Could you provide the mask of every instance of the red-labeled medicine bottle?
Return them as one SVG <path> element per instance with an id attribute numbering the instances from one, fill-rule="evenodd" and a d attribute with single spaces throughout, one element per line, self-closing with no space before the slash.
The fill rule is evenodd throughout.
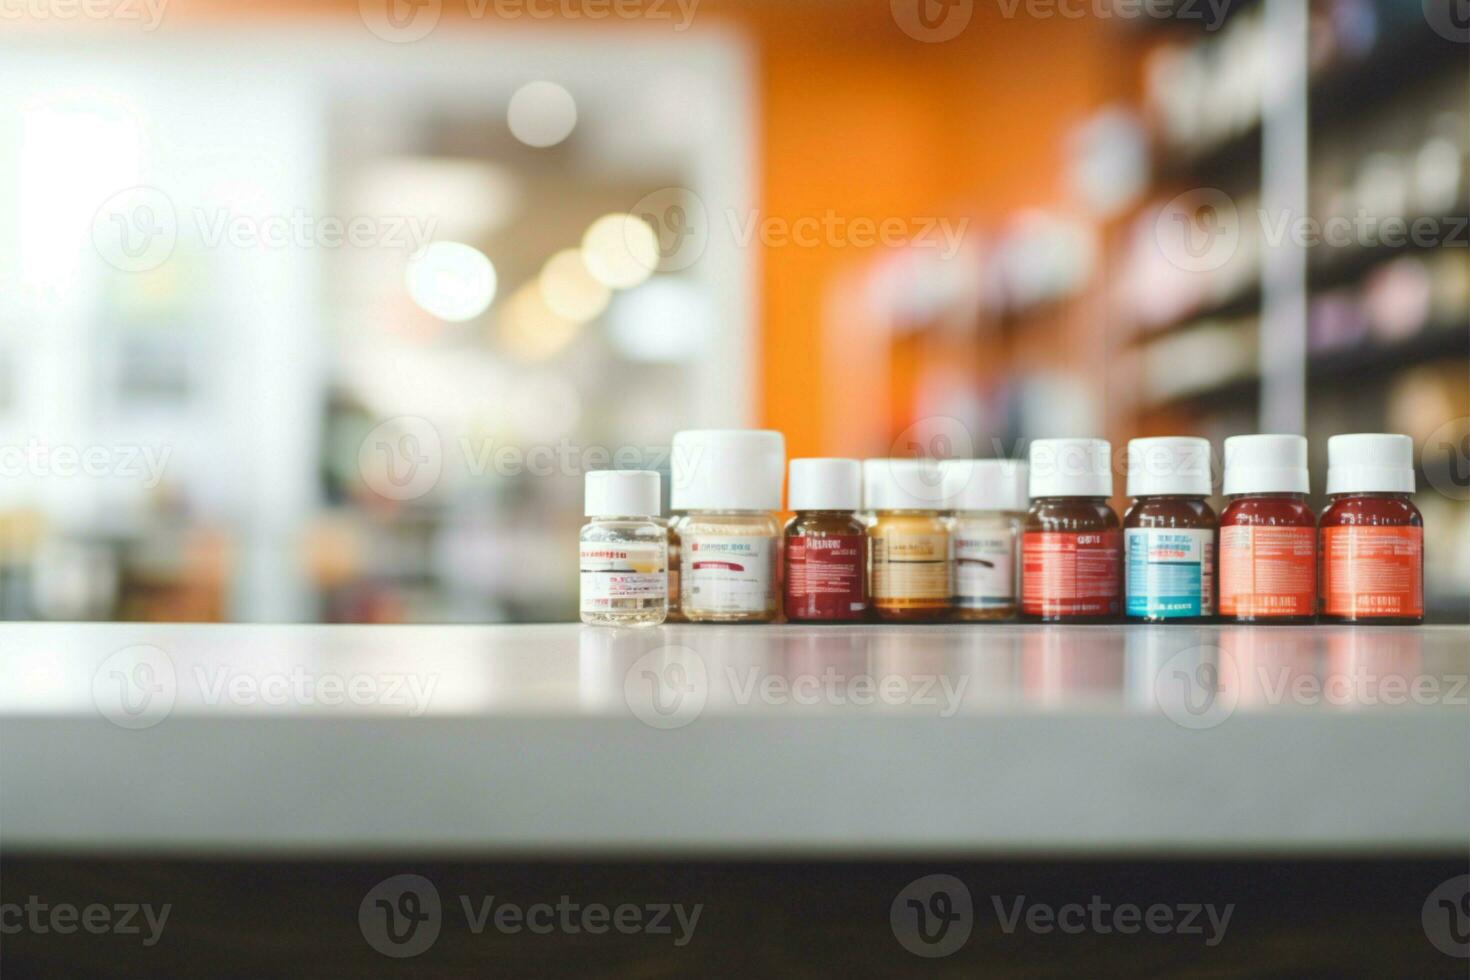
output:
<path id="1" fill-rule="evenodd" d="M 1228 438 L 1224 444 L 1225 469 L 1223 487 L 1228 503 L 1219 520 L 1219 613 L 1228 622 L 1288 625 L 1313 623 L 1317 608 L 1317 520 L 1306 499 L 1310 489 L 1307 439 L 1294 435 L 1251 435 Z"/>
<path id="2" fill-rule="evenodd" d="M 1424 615 L 1423 584 L 1423 518 L 1411 498 L 1415 488 L 1412 441 L 1408 436 L 1388 434 L 1356 434 L 1331 437 L 1328 444 L 1329 468 L 1327 491 L 1331 501 L 1320 517 L 1321 609 L 1325 621 L 1391 625 L 1421 623 Z"/>
<path id="3" fill-rule="evenodd" d="M 1031 445 L 1029 489 L 1032 502 L 1022 533 L 1022 619 L 1033 622 L 1060 623 L 1106 622 L 1118 618 L 1122 607 L 1122 537 L 1118 517 L 1107 502 L 1113 490 L 1110 443 L 1100 439 L 1038 439 Z"/>
<path id="4" fill-rule="evenodd" d="M 862 621 L 867 611 L 865 580 L 867 560 L 867 527 L 854 515 L 861 503 L 861 463 L 850 459 L 794 459 L 789 464 L 788 505 L 797 514 L 787 523 L 784 534 L 784 608 L 787 619 L 794 622 L 823 623 Z"/>

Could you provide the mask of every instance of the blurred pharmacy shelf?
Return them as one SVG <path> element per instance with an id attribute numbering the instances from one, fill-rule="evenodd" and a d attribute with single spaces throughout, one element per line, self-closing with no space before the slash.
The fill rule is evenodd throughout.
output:
<path id="1" fill-rule="evenodd" d="M 564 625 L 481 627 L 256 626 L 7 624 L 0 628 L 0 837 L 5 854 L 134 854 L 196 856 L 478 855 L 955 856 L 1102 854 L 1180 856 L 1462 854 L 1470 825 L 1470 628 L 1031 627 L 663 627 L 639 632 Z"/>

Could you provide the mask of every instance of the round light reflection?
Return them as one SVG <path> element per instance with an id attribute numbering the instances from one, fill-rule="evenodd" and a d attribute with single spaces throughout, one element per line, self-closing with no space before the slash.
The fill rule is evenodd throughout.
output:
<path id="1" fill-rule="evenodd" d="M 586 323 L 601 315 L 607 307 L 611 296 L 610 290 L 588 272 L 580 250 L 566 249 L 555 254 L 545 264 L 538 278 L 538 284 L 543 301 L 552 312 L 566 319 L 579 323 Z"/>
<path id="2" fill-rule="evenodd" d="M 418 255 L 409 260 L 405 273 L 406 287 L 412 299 L 419 307 L 439 319 L 451 322 L 463 322 L 477 317 L 487 309 L 495 297 L 497 286 L 497 274 L 491 262 L 481 251 L 459 242 L 439 241 L 430 244 Z"/>
<path id="3" fill-rule="evenodd" d="M 599 218 L 589 227 L 582 240 L 582 257 L 587 269 L 596 280 L 613 289 L 627 289 L 646 281 L 658 267 L 660 260 L 659 244 L 656 232 L 646 221 L 629 214 L 614 213 Z"/>

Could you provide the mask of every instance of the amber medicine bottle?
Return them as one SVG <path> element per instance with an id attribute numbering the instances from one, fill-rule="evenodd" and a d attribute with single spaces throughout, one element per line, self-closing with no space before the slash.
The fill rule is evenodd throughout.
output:
<path id="1" fill-rule="evenodd" d="M 1118 518 L 1107 501 L 1113 490 L 1110 444 L 1104 439 L 1038 439 L 1031 445 L 1029 484 L 1032 501 L 1022 534 L 1022 614 L 1027 621 L 1055 623 L 1107 622 L 1118 617 L 1122 607 L 1121 536 Z"/>
<path id="2" fill-rule="evenodd" d="M 1313 622 L 1317 603 L 1317 560 L 1316 519 L 1306 500 L 1310 488 L 1307 440 L 1301 436 L 1268 434 L 1231 437 L 1224 442 L 1225 464 L 1223 490 L 1228 502 L 1220 517 L 1219 606 L 1221 617 L 1235 623 L 1304 624 Z"/>
<path id="3" fill-rule="evenodd" d="M 944 490 L 937 462 L 912 459 L 869 460 L 866 470 L 866 506 L 875 517 L 868 531 L 871 564 L 870 587 L 873 609 L 881 620 L 893 622 L 933 622 L 946 617 L 951 605 L 950 538 L 948 525 L 942 514 Z"/>
<path id="4" fill-rule="evenodd" d="M 1000 621 L 1015 617 L 1019 603 L 1019 538 L 1028 505 L 1028 467 L 1023 461 L 993 460 L 947 460 L 940 465 L 945 479 L 946 500 L 951 513 L 954 618 L 966 621 Z"/>
<path id="5" fill-rule="evenodd" d="M 1328 442 L 1329 469 L 1327 491 L 1331 501 L 1320 517 L 1321 593 L 1323 618 L 1335 622 L 1386 624 L 1416 624 L 1423 620 L 1423 519 L 1410 497 L 1415 488 L 1412 440 L 1407 435 L 1355 434 L 1334 436 Z"/>
<path id="6" fill-rule="evenodd" d="M 1216 515 L 1205 499 L 1212 493 L 1211 447 L 1206 439 L 1183 437 L 1132 439 L 1128 445 L 1127 493 L 1135 500 L 1124 516 L 1125 614 L 1131 620 L 1186 623 L 1206 621 L 1215 615 L 1215 574 L 1218 525 Z"/>
<path id="7" fill-rule="evenodd" d="M 779 432 L 751 430 L 691 430 L 677 433 L 673 439 L 671 507 L 686 514 L 678 526 L 681 558 L 681 616 L 689 622 L 767 622 L 778 616 L 777 559 L 781 529 L 775 512 L 780 509 L 785 462 L 783 437 Z"/>
<path id="8" fill-rule="evenodd" d="M 664 621 L 667 607 L 667 546 L 664 528 L 656 521 L 660 506 L 660 477 L 653 471 L 590 471 L 585 478 L 585 515 L 590 519 L 580 534 L 580 614 L 583 622 L 593 625 L 630 626 L 654 626 Z"/>
<path id="9" fill-rule="evenodd" d="M 865 583 L 867 559 L 866 526 L 854 515 L 861 504 L 861 466 L 856 459 L 797 459 L 790 462 L 787 491 L 789 508 L 797 513 L 786 525 L 784 540 L 784 612 L 792 622 L 854 622 L 863 620 L 867 609 Z"/>

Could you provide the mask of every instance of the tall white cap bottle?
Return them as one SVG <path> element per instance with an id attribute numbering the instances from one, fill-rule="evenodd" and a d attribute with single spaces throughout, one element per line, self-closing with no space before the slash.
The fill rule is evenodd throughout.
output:
<path id="1" fill-rule="evenodd" d="M 1211 446 L 1208 440 L 1195 437 L 1150 437 L 1130 440 L 1128 444 L 1127 496 L 1134 498 L 1156 496 L 1207 497 L 1212 493 Z"/>
<path id="2" fill-rule="evenodd" d="M 672 445 L 671 472 L 671 509 L 678 511 L 732 512 L 737 511 L 755 511 L 772 512 L 780 510 L 785 463 L 784 438 L 780 432 L 768 430 L 687 430 L 676 433 Z"/>
<path id="3" fill-rule="evenodd" d="M 1328 442 L 1329 466 L 1327 480 L 1327 494 L 1332 495 L 1367 493 L 1411 493 L 1415 492 L 1414 446 L 1410 436 L 1395 434 L 1346 434 L 1331 437 Z"/>
<path id="4" fill-rule="evenodd" d="M 1032 499 L 1052 497 L 1111 497 L 1113 490 L 1113 480 L 1110 442 L 1106 440 L 1091 438 L 1056 438 L 1032 441 L 1029 458 L 1029 492 Z"/>
<path id="5" fill-rule="evenodd" d="M 1224 441 L 1224 470 L 1223 493 L 1227 496 L 1250 494 L 1306 494 L 1310 492 L 1307 439 L 1297 435 L 1266 434 L 1229 437 Z"/>

